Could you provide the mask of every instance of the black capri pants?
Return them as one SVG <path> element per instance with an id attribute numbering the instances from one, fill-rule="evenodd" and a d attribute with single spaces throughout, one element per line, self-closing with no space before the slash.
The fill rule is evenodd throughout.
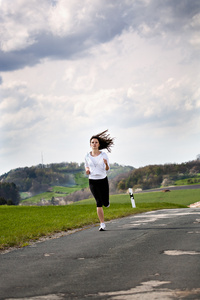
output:
<path id="1" fill-rule="evenodd" d="M 89 185 L 91 192 L 93 195 L 96 201 L 96 206 L 99 207 L 105 206 L 105 207 L 109 206 L 109 189 L 108 178 L 106 177 L 103 179 L 89 179 Z"/>

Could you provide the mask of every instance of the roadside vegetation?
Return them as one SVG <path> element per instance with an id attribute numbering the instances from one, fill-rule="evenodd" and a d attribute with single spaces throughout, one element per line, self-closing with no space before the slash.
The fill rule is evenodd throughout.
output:
<path id="1" fill-rule="evenodd" d="M 6 205 L 0 206 L 0 250 L 6 249 L 10 247 L 20 247 L 27 246 L 30 242 L 35 241 L 44 236 L 48 236 L 58 232 L 71 230 L 72 229 L 81 228 L 88 225 L 97 224 L 98 220 L 96 213 L 96 208 L 94 198 L 89 199 L 76 202 L 70 205 L 60 206 L 8 206 Z M 105 220 L 108 221 L 112 219 L 123 217 L 153 210 L 176 208 L 182 208 L 186 207 L 190 204 L 199 201 L 200 191 L 198 188 L 193 190 L 187 190 L 173 191 L 166 193 L 161 192 L 141 193 L 135 195 L 136 208 L 132 208 L 129 195 L 127 194 L 111 195 L 110 198 L 111 206 L 107 209 L 105 209 Z"/>

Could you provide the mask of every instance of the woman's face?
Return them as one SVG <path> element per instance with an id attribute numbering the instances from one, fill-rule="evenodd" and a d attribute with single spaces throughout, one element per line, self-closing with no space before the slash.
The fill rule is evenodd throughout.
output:
<path id="1" fill-rule="evenodd" d="M 94 138 L 93 138 L 90 143 L 91 148 L 94 149 L 99 149 L 100 144 L 99 143 L 98 139 Z"/>

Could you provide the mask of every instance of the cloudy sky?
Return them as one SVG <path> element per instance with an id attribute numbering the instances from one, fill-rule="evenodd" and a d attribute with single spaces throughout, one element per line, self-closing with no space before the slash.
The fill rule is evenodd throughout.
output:
<path id="1" fill-rule="evenodd" d="M 181 163 L 195 159 L 200 152 L 200 0 L 194 0 L 41 0 L 0 0 L 0 174 L 15 168 L 36 165 L 43 160 L 44 164 L 59 162 L 83 162 L 86 153 L 90 150 L 89 140 L 92 135 L 108 129 L 111 136 L 115 136 L 115 146 L 109 156 L 111 162 L 138 167 L 150 164 Z"/>

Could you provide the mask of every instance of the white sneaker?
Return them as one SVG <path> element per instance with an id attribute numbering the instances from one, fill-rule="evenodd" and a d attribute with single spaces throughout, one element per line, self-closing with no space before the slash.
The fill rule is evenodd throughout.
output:
<path id="1" fill-rule="evenodd" d="M 106 225 L 103 223 L 101 223 L 100 226 L 99 231 L 105 231 L 106 229 Z"/>

